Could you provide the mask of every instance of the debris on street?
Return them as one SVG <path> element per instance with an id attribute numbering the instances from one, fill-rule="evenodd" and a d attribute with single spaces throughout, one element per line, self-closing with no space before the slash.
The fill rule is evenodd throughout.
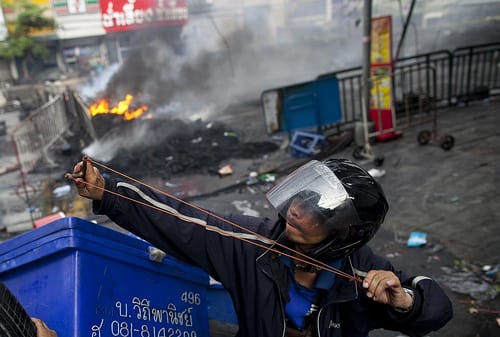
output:
<path id="1" fill-rule="evenodd" d="M 255 217 L 261 216 L 259 212 L 253 209 L 251 203 L 247 200 L 234 200 L 231 204 L 239 211 L 244 215 L 253 216 L 257 216 Z"/>
<path id="2" fill-rule="evenodd" d="M 176 119 L 141 119 L 129 121 L 124 121 L 108 115 L 94 117 L 94 123 L 101 143 L 115 143 L 115 155 L 110 159 L 104 160 L 110 166 L 117 170 L 138 178 L 154 175 L 160 176 L 167 179 L 174 175 L 203 174 L 221 175 L 222 176 L 232 174 L 231 165 L 220 167 L 226 159 L 253 159 L 278 150 L 280 145 L 271 141 L 245 141 L 239 137 L 237 133 L 222 123 L 216 122 L 207 123 L 199 120 L 193 122 Z M 140 141 L 135 141 L 126 136 L 136 134 L 138 129 L 144 135 Z M 120 138 L 123 142 L 116 142 Z"/>
<path id="3" fill-rule="evenodd" d="M 474 299 L 484 301 L 492 300 L 497 296 L 498 292 L 495 286 L 490 282 L 488 282 L 480 277 L 477 273 L 467 268 L 452 268 L 443 266 L 441 269 L 444 273 L 439 277 L 439 281 L 441 282 L 454 292 L 461 294 L 468 295 Z"/>
<path id="4" fill-rule="evenodd" d="M 386 173 L 386 171 L 382 169 L 375 168 L 371 168 L 373 169 L 368 170 L 368 172 L 372 177 L 376 178 L 383 177 Z"/>
<path id="5" fill-rule="evenodd" d="M 231 175 L 233 172 L 232 166 L 229 164 L 227 165 L 225 165 L 220 168 L 219 167 L 218 173 L 221 177 L 224 176 Z"/>
<path id="6" fill-rule="evenodd" d="M 418 231 L 413 231 L 410 235 L 407 242 L 407 246 L 410 247 L 419 247 L 425 245 L 427 242 L 427 233 Z"/>

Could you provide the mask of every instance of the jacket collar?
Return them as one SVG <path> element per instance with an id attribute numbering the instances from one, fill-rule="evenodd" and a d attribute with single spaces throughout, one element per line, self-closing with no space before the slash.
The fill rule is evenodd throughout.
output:
<path id="1" fill-rule="evenodd" d="M 274 280 L 278 287 L 282 296 L 286 302 L 288 299 L 288 290 L 289 274 L 286 265 L 280 261 L 279 255 L 270 251 L 266 251 L 255 260 L 257 264 L 264 273 Z M 332 303 L 345 302 L 355 300 L 358 296 L 358 286 L 356 282 L 341 276 L 337 276 L 334 285 L 327 292 L 327 299 L 326 303 Z M 345 260 L 341 270 L 351 275 L 355 274 L 350 255 Z"/>

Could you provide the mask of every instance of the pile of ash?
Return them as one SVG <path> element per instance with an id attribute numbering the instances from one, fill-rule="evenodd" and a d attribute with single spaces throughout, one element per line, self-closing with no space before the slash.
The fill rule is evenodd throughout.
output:
<path id="1" fill-rule="evenodd" d="M 113 169 L 137 178 L 143 178 L 149 176 L 155 176 L 167 179 L 175 175 L 202 174 L 217 174 L 221 164 L 230 159 L 257 159 L 279 149 L 279 145 L 271 141 L 243 141 L 235 130 L 219 122 L 204 122 L 200 120 L 192 122 L 175 119 L 141 119 L 130 121 L 118 121 L 116 117 L 107 115 L 96 116 L 93 120 L 101 144 L 112 143 L 114 155 L 109 160 L 100 160 Z M 106 152 L 108 148 L 104 145 L 98 147 L 97 151 Z M 92 157 L 99 160 L 98 156 L 87 153 Z"/>

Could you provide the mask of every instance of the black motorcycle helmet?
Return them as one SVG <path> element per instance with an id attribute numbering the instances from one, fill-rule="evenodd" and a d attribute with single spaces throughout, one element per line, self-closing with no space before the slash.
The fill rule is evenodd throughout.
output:
<path id="1" fill-rule="evenodd" d="M 352 161 L 344 159 L 329 159 L 322 162 L 314 160 L 302 166 L 292 173 L 283 181 L 271 189 L 266 195 L 269 201 L 279 212 L 284 221 L 290 221 L 287 217 L 288 208 L 293 200 L 300 199 L 308 211 L 315 215 L 317 219 L 321 219 L 321 226 L 326 226 L 328 237 L 316 245 L 306 254 L 311 257 L 326 262 L 347 256 L 366 243 L 373 237 L 380 227 L 388 210 L 388 204 L 381 186 L 368 172 Z"/>

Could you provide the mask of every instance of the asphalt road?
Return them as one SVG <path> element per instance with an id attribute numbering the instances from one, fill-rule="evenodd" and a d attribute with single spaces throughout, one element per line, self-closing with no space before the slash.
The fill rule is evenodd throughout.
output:
<path id="1" fill-rule="evenodd" d="M 499 266 L 500 232 L 497 227 L 500 220 L 499 194 L 500 154 L 499 110 L 500 100 L 493 99 L 437 111 L 437 127 L 433 128 L 432 117 L 427 118 L 423 124 L 401 130 L 404 136 L 388 142 L 372 144 L 375 156 L 384 158 L 383 166 L 377 168 L 373 162 L 364 160 L 359 163 L 366 168 L 382 170 L 386 173 L 378 179 L 386 192 L 390 205 L 390 210 L 383 226 L 371 243 L 378 253 L 389 258 L 394 265 L 410 274 L 429 276 L 439 281 L 450 296 L 454 305 L 454 318 L 447 326 L 431 335 L 444 337 L 469 336 L 497 336 L 500 331 L 499 322 L 500 299 L 498 295 L 500 272 L 492 273 L 494 280 L 483 270 L 490 266 Z M 238 189 L 192 201 L 198 205 L 218 212 L 245 212 L 249 214 L 269 215 L 274 212 L 265 201 L 266 184 L 245 186 L 240 184 Z M 271 163 L 277 167 L 304 160 L 283 155 L 250 162 L 235 162 L 235 182 L 240 181 L 251 172 Z M 245 136 L 256 137 L 266 137 L 262 126 L 257 122 L 259 115 L 253 115 L 249 109 L 239 114 L 243 120 L 235 121 L 227 117 L 228 122 L 234 122 Z M 427 234 L 425 246 L 411 248 L 406 245 L 409 235 L 416 230 Z M 203 178 L 204 190 L 218 190 L 232 178 Z M 432 131 L 435 136 L 428 145 L 420 145 L 417 141 L 417 134 L 423 130 Z M 440 146 L 444 135 L 453 135 L 456 144 L 450 151 L 444 151 Z M 352 144 L 332 156 L 352 159 L 354 145 Z M 371 336 L 400 336 L 400 334 L 386 331 L 376 331 Z M 497 311 L 488 314 L 485 309 Z"/>

